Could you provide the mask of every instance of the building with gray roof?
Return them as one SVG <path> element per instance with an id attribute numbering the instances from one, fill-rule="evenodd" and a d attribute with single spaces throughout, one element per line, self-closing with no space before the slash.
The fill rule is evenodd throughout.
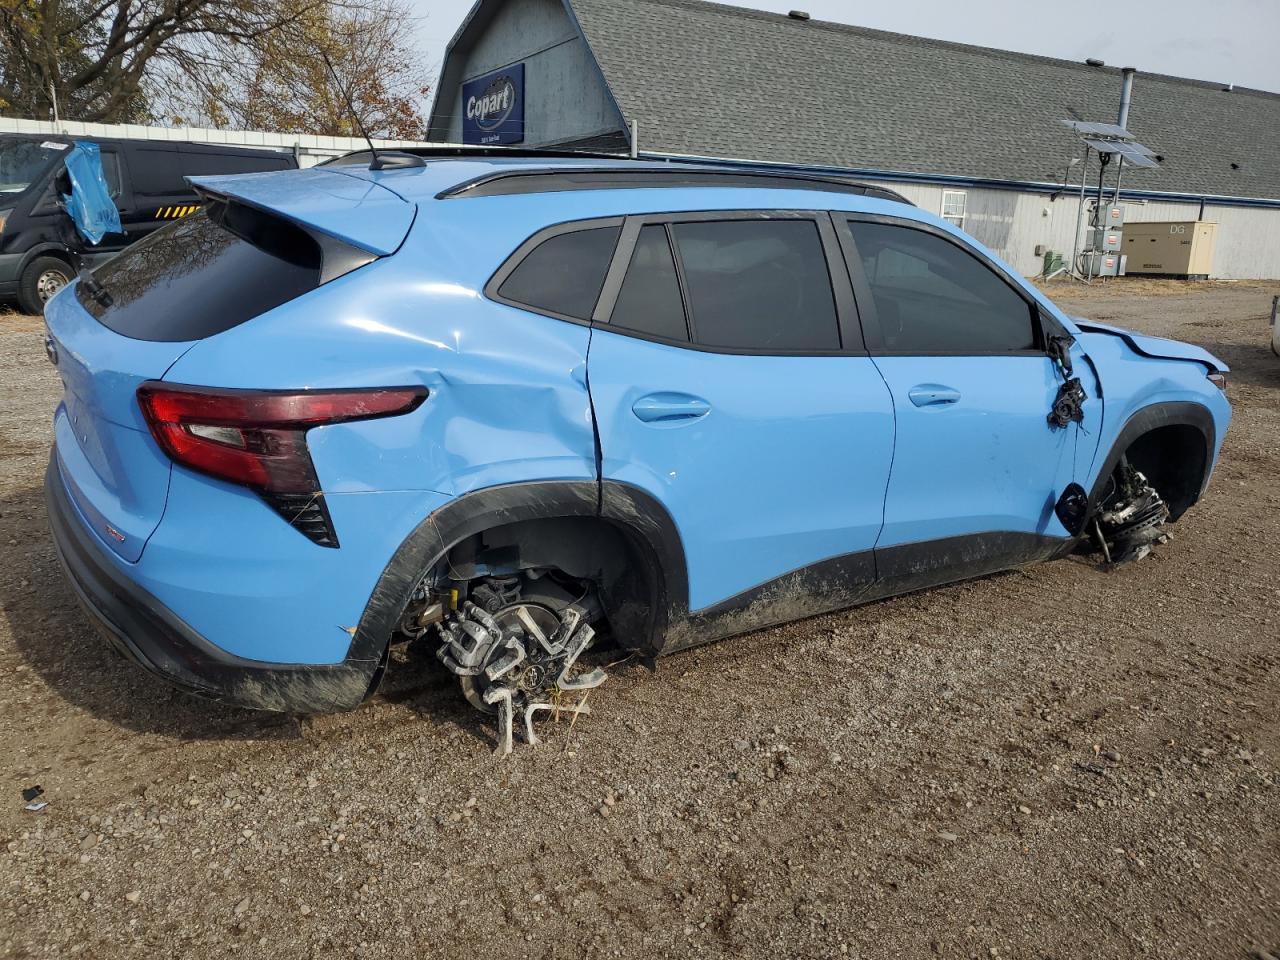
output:
<path id="1" fill-rule="evenodd" d="M 1070 253 L 1075 243 L 1081 178 L 1089 194 L 1096 192 L 1100 169 L 1096 152 L 1083 165 L 1080 139 L 1062 120 L 1116 121 L 1122 70 L 690 0 L 478 0 L 449 45 L 431 119 L 432 139 L 639 152 L 645 155 L 754 161 L 886 183 L 919 205 L 945 215 L 1029 276 L 1041 271 L 1043 250 Z M 1127 127 L 1157 158 L 1150 170 L 1124 165 L 1120 180 L 1127 222 L 1217 222 L 1213 277 L 1280 277 L 1280 94 L 1138 72 Z M 498 80 L 515 83 L 506 104 L 517 102 L 521 116 L 500 118 L 503 97 L 491 94 Z M 1108 195 L 1115 188 L 1117 164 L 1102 172 Z"/>

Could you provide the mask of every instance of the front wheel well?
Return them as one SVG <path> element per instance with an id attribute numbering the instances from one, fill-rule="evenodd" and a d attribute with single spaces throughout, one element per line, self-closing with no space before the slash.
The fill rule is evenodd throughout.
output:
<path id="1" fill-rule="evenodd" d="M 1197 501 L 1203 488 L 1208 466 L 1208 451 L 1205 437 L 1199 428 L 1189 424 L 1167 424 L 1152 429 L 1136 437 L 1125 449 L 1124 454 L 1130 464 L 1144 475 L 1168 505 L 1171 520 L 1176 520 Z"/>

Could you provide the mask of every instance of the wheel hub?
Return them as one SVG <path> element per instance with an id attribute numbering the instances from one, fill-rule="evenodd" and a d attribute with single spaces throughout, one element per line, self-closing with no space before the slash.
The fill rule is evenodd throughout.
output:
<path id="1" fill-rule="evenodd" d="M 457 676 L 468 702 L 481 711 L 499 716 L 499 752 L 505 754 L 512 751 L 513 715 L 522 712 L 526 739 L 531 745 L 538 742 L 531 723 L 536 712 L 554 709 L 571 713 L 589 713 L 586 705 L 566 706 L 559 701 L 563 692 L 590 689 L 603 683 L 606 675 L 599 669 L 571 679 L 569 675 L 577 659 L 594 637 L 594 631 L 585 621 L 585 611 L 573 604 L 558 614 L 542 604 L 514 601 L 490 613 L 470 601 L 440 626 L 442 642 L 436 656 Z"/>
<path id="2" fill-rule="evenodd" d="M 63 274 L 55 270 L 46 270 L 41 273 L 37 279 L 36 288 L 37 294 L 41 302 L 45 303 L 68 283 L 68 278 Z"/>

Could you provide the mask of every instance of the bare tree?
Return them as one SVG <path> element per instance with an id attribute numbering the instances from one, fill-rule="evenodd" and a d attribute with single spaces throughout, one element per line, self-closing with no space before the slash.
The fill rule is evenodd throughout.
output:
<path id="1" fill-rule="evenodd" d="M 294 132 L 353 133 L 342 108 L 337 84 L 324 72 L 322 50 L 334 64 L 340 80 L 373 131 L 400 136 L 419 135 L 424 89 L 411 43 L 412 18 L 401 0 L 79 0 L 0 0 L 0 114 L 42 118 L 50 116 L 54 95 L 63 118 L 106 122 L 159 121 L 222 124 L 236 123 Z"/>

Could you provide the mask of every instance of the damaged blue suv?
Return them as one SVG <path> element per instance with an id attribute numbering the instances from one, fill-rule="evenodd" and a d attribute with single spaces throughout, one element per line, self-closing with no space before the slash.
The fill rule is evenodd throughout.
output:
<path id="1" fill-rule="evenodd" d="M 425 637 L 474 705 L 500 716 L 506 746 L 514 715 L 531 738 L 535 712 L 604 678 L 574 665 L 597 634 L 649 657 L 784 621 L 1095 548 L 1114 562 L 1142 555 L 1205 492 L 1229 419 L 1223 364 L 1202 349 L 1071 318 L 964 233 L 879 187 L 751 170 L 590 158 L 500 156 L 493 154 L 385 156 L 297 171 L 193 180 L 203 205 L 72 284 L 47 305 L 47 350 L 66 385 L 45 489 L 57 550 L 85 606 L 118 651 L 185 689 L 233 704 L 296 712 L 353 708 L 376 690 L 393 642 Z"/>

